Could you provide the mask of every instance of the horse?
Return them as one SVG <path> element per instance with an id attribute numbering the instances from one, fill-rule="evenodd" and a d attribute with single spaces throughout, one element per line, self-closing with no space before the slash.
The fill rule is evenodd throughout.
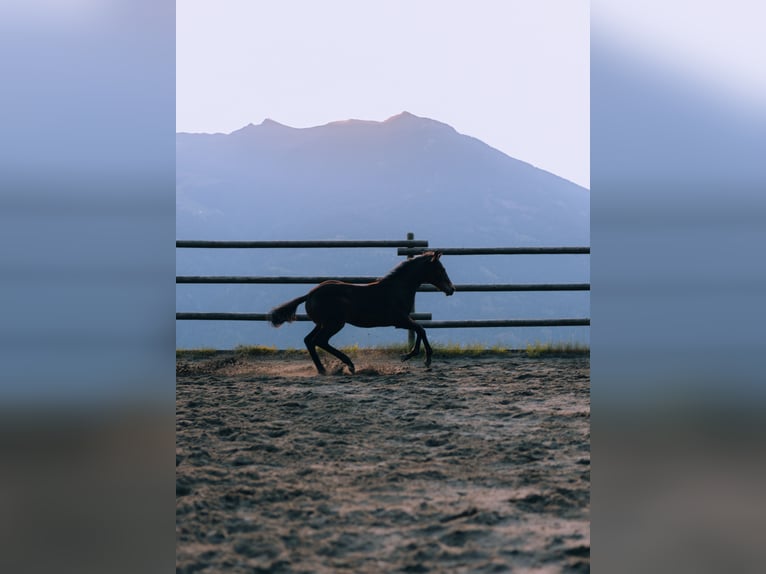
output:
<path id="1" fill-rule="evenodd" d="M 348 356 L 329 344 L 329 339 L 340 331 L 346 323 L 363 328 L 390 326 L 408 330 L 417 334 L 413 348 L 401 358 L 403 362 L 419 354 L 422 340 L 426 352 L 425 366 L 430 367 L 432 350 L 423 327 L 410 318 L 409 314 L 413 306 L 417 289 L 422 284 L 431 284 L 450 297 L 456 290 L 440 260 L 441 252 L 428 251 L 423 254 L 404 261 L 382 278 L 369 284 L 353 284 L 335 280 L 324 281 L 305 294 L 270 310 L 270 320 L 274 328 L 295 320 L 297 307 L 305 302 L 306 312 L 315 325 L 312 331 L 304 338 L 304 342 L 319 374 L 325 374 L 325 369 L 316 353 L 317 346 L 332 354 L 345 364 L 351 373 L 355 373 L 355 366 Z"/>

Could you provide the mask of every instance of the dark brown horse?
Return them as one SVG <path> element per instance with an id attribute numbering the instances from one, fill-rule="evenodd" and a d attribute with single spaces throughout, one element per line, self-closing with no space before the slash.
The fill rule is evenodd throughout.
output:
<path id="1" fill-rule="evenodd" d="M 406 329 L 416 334 L 416 340 L 412 349 L 401 359 L 406 361 L 419 353 L 422 339 L 426 354 L 425 365 L 430 366 L 432 350 L 423 328 L 408 316 L 413 307 L 416 291 L 421 284 L 431 284 L 449 296 L 453 294 L 455 289 L 440 261 L 441 253 L 430 251 L 401 263 L 382 279 L 366 285 L 358 285 L 332 280 L 323 282 L 308 293 L 273 309 L 270 314 L 272 324 L 277 327 L 286 322 L 294 321 L 297 307 L 305 301 L 307 314 L 317 326 L 303 339 L 319 374 L 325 374 L 325 369 L 316 353 L 317 346 L 337 357 L 354 373 L 355 368 L 349 357 L 329 344 L 329 339 L 341 330 L 346 323 L 365 328 L 384 326 Z"/>

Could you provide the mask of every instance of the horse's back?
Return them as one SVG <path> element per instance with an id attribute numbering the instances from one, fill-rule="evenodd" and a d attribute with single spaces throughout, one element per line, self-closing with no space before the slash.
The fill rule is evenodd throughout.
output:
<path id="1" fill-rule="evenodd" d="M 307 313 L 312 320 L 317 323 L 332 321 L 337 321 L 363 327 L 379 326 L 388 324 L 389 313 L 385 295 L 378 287 L 378 283 L 362 285 L 353 284 L 335 280 L 327 280 L 310 291 L 306 306 Z"/>

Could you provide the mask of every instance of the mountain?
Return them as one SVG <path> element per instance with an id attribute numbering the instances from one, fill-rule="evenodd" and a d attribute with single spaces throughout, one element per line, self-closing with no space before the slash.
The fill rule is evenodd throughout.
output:
<path id="1" fill-rule="evenodd" d="M 463 135 L 447 124 L 405 112 L 383 121 L 346 120 L 304 129 L 291 128 L 270 119 L 227 134 L 177 134 L 177 238 L 182 239 L 403 239 L 409 231 L 435 247 L 561 245 L 589 245 L 589 191 L 555 175 L 508 156 L 473 137 Z M 178 250 L 178 274 L 206 274 L 383 275 L 399 261 L 393 249 L 386 252 L 274 251 L 253 252 Z M 587 256 L 564 262 L 558 256 L 531 258 L 500 257 L 454 257 L 445 262 L 454 282 L 587 282 Z M 272 303 L 262 299 L 264 287 L 249 286 L 241 296 L 243 286 L 221 286 L 225 295 L 211 295 L 214 286 L 179 286 L 179 310 L 266 312 Z M 462 318 L 511 318 L 501 305 L 485 302 L 495 294 L 464 294 L 463 305 L 472 302 Z M 546 293 L 545 309 L 525 315 L 587 316 L 587 308 L 573 315 L 567 303 L 561 312 L 551 302 L 573 294 Z M 212 323 L 179 326 L 179 333 L 201 328 L 210 334 Z M 245 327 L 215 324 L 226 332 Z M 301 334 L 294 346 L 300 346 L 304 328 L 289 327 Z M 518 294 L 502 294 L 506 301 L 514 301 Z M 293 292 L 282 285 L 277 293 Z M 433 318 L 459 318 L 441 314 Z M 261 336 L 273 339 L 274 332 Z M 537 297 L 530 293 L 524 301 Z M 296 286 L 303 293 L 307 286 Z"/>
<path id="2" fill-rule="evenodd" d="M 177 235 L 201 239 L 340 238 L 402 237 L 410 231 L 444 245 L 516 245 L 589 244 L 589 192 L 573 183 L 508 156 L 474 138 L 460 134 L 445 124 L 405 112 L 382 122 L 351 120 L 305 129 L 292 128 L 270 120 L 226 134 L 177 134 Z"/>

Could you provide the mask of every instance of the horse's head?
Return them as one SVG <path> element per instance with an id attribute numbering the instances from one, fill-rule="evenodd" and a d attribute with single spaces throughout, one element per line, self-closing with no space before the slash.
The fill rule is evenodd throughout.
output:
<path id="1" fill-rule="evenodd" d="M 427 252 L 422 256 L 426 259 L 425 268 L 425 274 L 422 282 L 431 284 L 438 289 L 443 292 L 449 297 L 455 292 L 455 288 L 447 274 L 446 270 L 440 261 L 441 252 Z"/>

